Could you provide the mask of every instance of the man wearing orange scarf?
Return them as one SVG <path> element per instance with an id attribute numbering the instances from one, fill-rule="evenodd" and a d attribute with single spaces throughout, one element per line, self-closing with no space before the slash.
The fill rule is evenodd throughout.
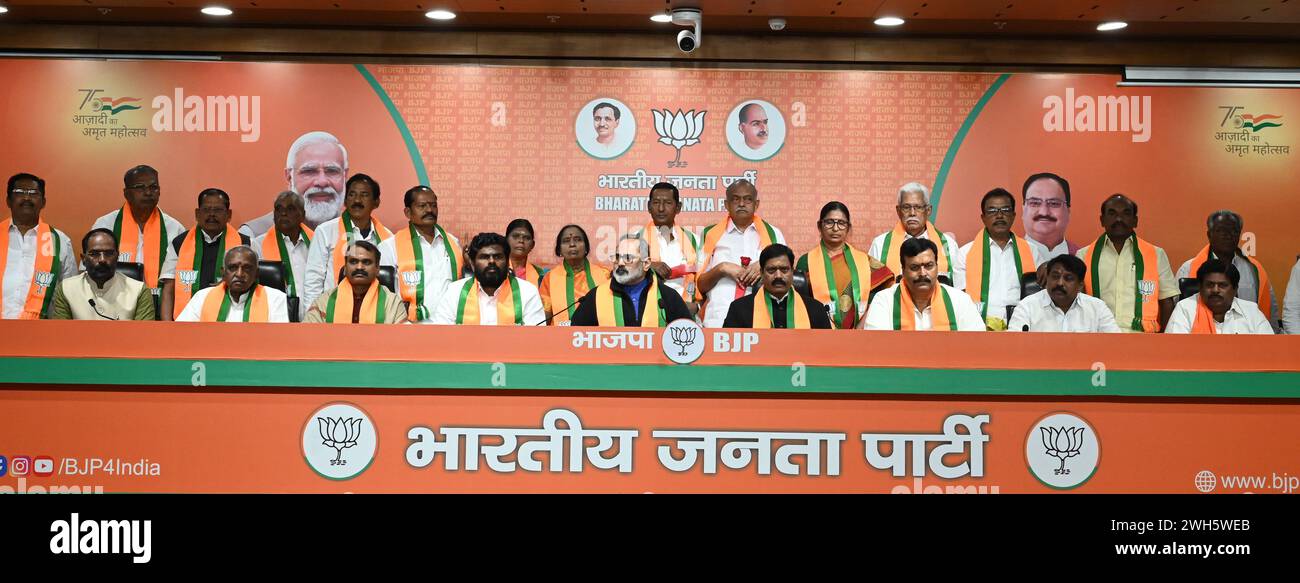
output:
<path id="1" fill-rule="evenodd" d="M 825 305 L 813 298 L 805 296 L 793 287 L 794 254 L 790 247 L 777 243 L 767 247 L 761 252 L 757 262 L 760 266 L 762 285 L 758 291 L 735 301 L 731 304 L 723 324 L 723 328 L 740 328 L 831 329 L 831 322 Z"/>
<path id="2" fill-rule="evenodd" d="M 1204 261 L 1195 274 L 1200 283 L 1200 290 L 1198 294 L 1180 301 L 1174 310 L 1168 323 L 1167 333 L 1216 334 L 1274 334 L 1273 330 L 1267 319 L 1254 302 L 1236 297 L 1241 275 L 1235 266 L 1217 259 Z"/>
<path id="3" fill-rule="evenodd" d="M 956 285 L 953 263 L 958 247 L 956 240 L 949 234 L 940 232 L 929 220 L 932 210 L 928 188 L 918 182 L 911 182 L 899 188 L 896 210 L 899 221 L 891 230 L 881 234 L 874 238 L 868 252 L 871 257 L 876 257 L 894 273 L 901 273 L 902 265 L 899 249 L 903 242 L 916 238 L 930 240 L 935 243 L 937 251 L 936 262 L 937 274 L 948 278 L 949 285 Z"/>
<path id="4" fill-rule="evenodd" d="M 196 223 L 195 227 L 176 236 L 169 247 L 162 276 L 161 307 L 161 320 L 168 321 L 177 318 L 197 292 L 221 281 L 224 266 L 223 262 L 227 250 L 239 246 L 248 246 L 250 242 L 248 237 L 239 233 L 229 222 L 232 216 L 229 195 L 218 188 L 207 188 L 198 194 L 198 205 L 194 213 Z"/>
<path id="5" fill-rule="evenodd" d="M 716 328 L 722 326 L 732 302 L 744 296 L 748 290 L 761 276 L 757 259 L 762 250 L 773 243 L 786 244 L 782 232 L 757 215 L 760 203 L 756 185 L 741 178 L 727 187 L 725 200 L 728 216 L 722 221 L 705 229 L 697 261 L 697 298 L 703 297 L 706 301 L 702 310 L 701 319 L 705 327 Z"/>
<path id="6" fill-rule="evenodd" d="M 981 219 L 985 227 L 976 234 L 971 242 L 960 248 L 954 259 L 955 288 L 964 289 L 976 304 L 990 329 L 1001 330 L 1006 328 L 1008 306 L 1014 306 L 1021 300 L 1021 283 L 1026 275 L 1035 274 L 1037 269 L 1032 248 L 1024 238 L 1018 237 L 1010 230 L 1016 219 L 1016 209 L 1013 195 L 1005 189 L 997 188 L 985 194 L 981 201 Z"/>
<path id="7" fill-rule="evenodd" d="M 1207 218 L 1207 246 L 1201 249 L 1197 255 L 1183 263 L 1177 272 L 1175 278 L 1179 279 L 1191 277 L 1206 260 L 1213 259 L 1229 262 L 1236 267 L 1241 276 L 1240 284 L 1237 291 L 1239 297 L 1256 303 L 1271 321 L 1277 320 L 1277 305 L 1270 280 L 1262 264 L 1254 258 L 1246 256 L 1238 247 L 1244 227 L 1244 223 L 1241 216 L 1231 210 L 1218 210 Z"/>
<path id="8" fill-rule="evenodd" d="M 312 303 L 319 297 L 329 293 L 339 280 L 339 273 L 345 262 L 344 253 L 350 243 L 357 241 L 367 241 L 377 248 L 380 243 L 394 235 L 373 214 L 381 203 L 381 192 L 378 182 L 366 174 L 354 174 L 346 183 L 343 213 L 337 218 L 325 222 L 316 227 L 308 254 L 307 275 L 303 291 L 303 302 Z"/>
<path id="9" fill-rule="evenodd" d="M 195 294 L 175 320 L 179 322 L 231 322 L 288 323 L 287 296 L 283 291 L 257 284 L 259 255 L 251 248 L 243 245 L 229 250 L 225 255 L 222 280 L 220 284 L 203 289 Z"/>
<path id="10" fill-rule="evenodd" d="M 172 274 L 175 265 L 169 267 L 164 265 L 168 254 L 167 249 L 173 238 L 185 230 L 181 223 L 165 213 L 158 207 L 161 196 L 158 170 L 146 165 L 140 165 L 125 171 L 123 193 L 126 204 L 98 218 L 91 229 L 104 228 L 113 232 L 118 242 L 119 262 L 143 263 L 144 282 L 156 298 L 160 298 L 162 273 Z"/>
<path id="11" fill-rule="evenodd" d="M 899 249 L 903 283 L 876 294 L 870 304 L 864 323 L 867 330 L 914 330 L 985 331 L 985 324 L 973 302 L 968 295 L 955 288 L 939 283 L 937 278 L 939 273 L 935 243 L 929 239 L 913 238 L 904 242 Z"/>
<path id="12" fill-rule="evenodd" d="M 71 242 L 67 235 L 41 220 L 41 212 L 45 205 L 45 181 L 31 174 L 19 173 L 10 178 L 7 184 L 6 203 L 11 212 L 11 218 L 0 222 L 0 274 L 2 278 L 3 319 L 37 319 L 49 317 L 53 298 L 59 282 L 77 276 L 78 270 Z"/>
<path id="13" fill-rule="evenodd" d="M 1123 194 L 1114 194 L 1105 200 L 1101 207 L 1100 222 L 1105 232 L 1090 245 L 1079 250 L 1076 255 L 1086 262 L 1089 277 L 1085 280 L 1085 292 L 1104 301 L 1111 310 L 1120 328 L 1125 332 L 1154 333 L 1162 331 L 1176 303 L 1179 292 L 1166 252 L 1161 248 L 1137 236 L 1138 204 Z"/>
<path id="14" fill-rule="evenodd" d="M 514 275 L 509 266 L 509 245 L 505 237 L 496 233 L 480 233 L 472 239 L 468 248 L 468 257 L 472 263 L 473 275 L 453 282 L 446 288 L 433 312 L 431 320 L 425 323 L 448 325 L 532 326 L 542 324 L 546 318 L 538 289 L 529 282 Z"/>
<path id="15" fill-rule="evenodd" d="M 346 246 L 343 263 L 345 277 L 329 292 L 319 296 L 308 311 L 303 321 L 307 323 L 350 324 L 408 324 L 407 312 L 399 296 L 379 283 L 377 278 L 380 264 L 380 252 L 374 244 L 363 240 L 351 243 Z"/>
<path id="16" fill-rule="evenodd" d="M 689 307 L 696 310 L 695 300 L 696 274 L 699 246 L 693 233 L 675 224 L 676 219 L 682 208 L 679 189 L 671 183 L 662 182 L 654 185 L 650 191 L 648 205 L 651 222 L 643 228 L 643 235 L 650 249 L 650 268 L 664 284 L 676 291 Z"/>

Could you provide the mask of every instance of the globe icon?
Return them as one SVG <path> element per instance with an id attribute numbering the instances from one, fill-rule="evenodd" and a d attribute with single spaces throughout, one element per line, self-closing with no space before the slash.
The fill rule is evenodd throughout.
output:
<path id="1" fill-rule="evenodd" d="M 1214 473 L 1207 470 L 1203 470 L 1196 474 L 1194 481 L 1195 486 L 1201 493 L 1208 493 L 1214 490 L 1217 484 L 1217 479 Z"/>

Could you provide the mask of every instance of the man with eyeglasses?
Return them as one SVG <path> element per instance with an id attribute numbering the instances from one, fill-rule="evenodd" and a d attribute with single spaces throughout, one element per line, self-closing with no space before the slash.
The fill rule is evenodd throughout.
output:
<path id="1" fill-rule="evenodd" d="M 1054 173 L 1043 172 L 1028 176 L 1022 187 L 1022 199 L 1024 207 L 1023 224 L 1030 247 L 1034 252 L 1036 262 L 1041 264 L 1058 255 L 1077 253 L 1080 246 L 1065 239 L 1070 219 L 1071 197 L 1069 182 Z"/>
<path id="2" fill-rule="evenodd" d="M 656 278 L 651 266 L 649 243 L 638 234 L 627 234 L 618 241 L 613 262 L 612 279 L 591 290 L 581 299 L 572 319 L 572 326 L 633 327 L 663 327 L 679 318 L 692 318 L 689 310 L 677 291 Z"/>
<path id="3" fill-rule="evenodd" d="M 343 202 L 345 182 L 348 178 L 348 153 L 337 137 L 325 131 L 311 131 L 297 138 L 290 147 L 284 169 L 284 176 L 289 189 L 301 195 L 304 200 L 305 224 L 313 230 L 326 221 L 339 217 Z M 240 227 L 239 231 L 251 237 L 258 236 L 269 231 L 274 225 L 274 211 L 249 221 Z"/>
<path id="4" fill-rule="evenodd" d="M 140 165 L 127 170 L 124 175 L 124 198 L 126 202 L 121 208 L 102 216 L 92 225 L 92 229 L 105 228 L 111 230 L 117 242 L 119 254 L 118 262 L 142 263 L 144 282 L 156 298 L 160 296 L 161 290 L 160 283 L 163 273 L 171 274 L 175 267 L 165 265 L 168 254 L 167 247 L 174 237 L 186 229 L 180 222 L 165 213 L 158 207 L 161 196 L 161 191 L 158 171 L 148 165 Z"/>
<path id="5" fill-rule="evenodd" d="M 947 277 L 950 285 L 956 282 L 952 262 L 959 248 L 953 235 L 941 232 L 929 220 L 932 211 L 928 187 L 916 182 L 912 182 L 899 187 L 896 211 L 899 220 L 892 230 L 881 234 L 874 238 L 868 252 L 870 256 L 877 258 L 896 274 L 902 274 L 902 264 L 899 252 L 901 245 L 906 241 L 916 238 L 933 241 L 936 246 L 937 275 Z"/>
<path id="6" fill-rule="evenodd" d="M 1208 260 L 1215 259 L 1231 263 L 1238 270 L 1240 282 L 1235 291 L 1238 298 L 1256 303 L 1261 311 L 1267 316 L 1270 322 L 1275 322 L 1277 317 L 1277 305 L 1268 275 L 1261 262 L 1244 254 L 1239 247 L 1244 224 L 1242 217 L 1231 210 L 1218 210 L 1207 218 L 1207 245 L 1199 251 L 1197 255 L 1183 263 L 1175 275 L 1176 279 L 1190 278 Z"/>
<path id="7" fill-rule="evenodd" d="M 340 270 L 344 265 L 344 252 L 349 244 L 359 241 L 366 241 L 377 247 L 394 234 L 372 215 L 381 203 L 381 191 L 378 182 L 366 174 L 356 174 L 346 181 L 344 204 L 345 210 L 339 217 L 325 222 L 316 227 L 312 244 L 308 252 L 307 277 L 304 286 L 303 301 L 309 305 L 338 285 Z"/>
<path id="8" fill-rule="evenodd" d="M 59 281 L 77 276 L 77 265 L 70 240 L 66 234 L 41 220 L 41 213 L 45 205 L 45 180 L 31 174 L 20 173 L 8 178 L 6 201 L 11 217 L 0 223 L 0 265 L 2 275 L 3 319 L 37 319 L 48 317 L 54 287 Z"/>
<path id="9" fill-rule="evenodd" d="M 119 244 L 112 230 L 105 228 L 96 228 L 86 234 L 82 241 L 84 273 L 61 281 L 55 288 L 50 319 L 99 320 L 136 320 L 147 321 L 155 319 L 153 295 L 142 281 L 132 279 L 116 271 L 119 255 Z"/>
<path id="10" fill-rule="evenodd" d="M 209 188 L 199 192 L 195 214 L 196 227 L 181 233 L 172 240 L 162 276 L 161 319 L 168 322 L 177 318 L 195 295 L 202 289 L 215 285 L 222 280 L 225 252 L 238 246 L 249 246 L 250 240 L 228 223 L 232 215 L 229 195 L 219 188 Z"/>
<path id="11" fill-rule="evenodd" d="M 1021 282 L 1024 275 L 1036 273 L 1037 267 L 1034 254 L 1026 240 L 1015 236 L 1011 229 L 1016 217 L 1014 195 L 1002 188 L 995 188 L 984 195 L 980 204 L 980 216 L 984 226 L 974 237 L 972 241 L 959 249 L 954 262 L 955 288 L 964 289 L 977 306 L 989 329 L 1005 330 L 1007 321 L 1006 308 L 1017 304 L 1020 300 Z"/>

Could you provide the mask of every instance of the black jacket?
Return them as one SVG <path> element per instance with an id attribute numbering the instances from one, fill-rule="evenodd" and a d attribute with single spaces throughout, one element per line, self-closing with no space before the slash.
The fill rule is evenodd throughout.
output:
<path id="1" fill-rule="evenodd" d="M 750 294 L 733 301 L 723 324 L 723 328 L 753 328 L 753 313 L 756 294 Z M 831 322 L 825 310 L 825 305 L 818 301 L 802 295 L 808 315 L 810 327 L 814 329 L 831 329 Z M 785 328 L 784 318 L 775 318 L 773 328 Z M 788 294 L 785 300 L 776 304 L 778 311 L 784 311 L 785 302 L 793 300 Z M 789 293 L 799 293 L 793 290 Z"/>
<path id="2" fill-rule="evenodd" d="M 209 244 L 201 231 L 196 236 L 196 245 L 203 246 L 203 259 L 198 277 L 201 289 L 218 284 L 221 278 L 216 277 L 217 265 L 224 261 L 224 257 L 218 257 L 218 249 L 222 244 L 223 237 L 215 242 Z M 172 247 L 178 255 L 186 237 L 190 230 L 186 230 L 172 240 Z M 241 233 L 239 245 L 225 243 L 227 252 L 237 246 L 250 246 L 251 242 L 248 236 Z M 189 270 L 192 266 L 177 265 L 176 270 Z"/>
<path id="3" fill-rule="evenodd" d="M 679 318 L 691 318 L 690 312 L 677 291 L 659 282 L 657 277 L 650 273 L 651 285 L 658 285 L 661 305 L 665 311 L 666 322 L 670 323 Z M 596 297 L 599 286 L 587 292 L 579 302 L 571 322 L 572 326 L 599 326 Z M 605 285 L 609 285 L 613 293 L 623 301 L 624 327 L 640 327 L 642 314 L 634 310 L 632 300 L 628 297 L 624 286 L 611 278 Z M 650 288 L 648 284 L 642 291 L 639 298 L 643 309 L 658 309 L 658 306 L 648 306 L 644 304 Z"/>

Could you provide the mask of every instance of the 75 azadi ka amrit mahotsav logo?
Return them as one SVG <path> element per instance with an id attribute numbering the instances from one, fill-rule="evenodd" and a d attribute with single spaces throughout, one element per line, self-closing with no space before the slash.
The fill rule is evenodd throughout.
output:
<path id="1" fill-rule="evenodd" d="M 1268 128 L 1282 127 L 1283 115 L 1268 113 L 1244 113 L 1245 108 L 1240 106 L 1223 106 L 1219 108 L 1228 110 L 1223 122 L 1230 120 L 1234 128 L 1245 130 L 1255 133 Z"/>
<path id="2" fill-rule="evenodd" d="M 113 116 L 125 111 L 140 110 L 141 106 L 134 104 L 141 101 L 141 98 L 131 97 L 114 97 L 101 95 L 102 89 L 82 89 L 78 91 L 85 93 L 80 109 L 88 109 L 98 112 L 107 112 Z"/>

